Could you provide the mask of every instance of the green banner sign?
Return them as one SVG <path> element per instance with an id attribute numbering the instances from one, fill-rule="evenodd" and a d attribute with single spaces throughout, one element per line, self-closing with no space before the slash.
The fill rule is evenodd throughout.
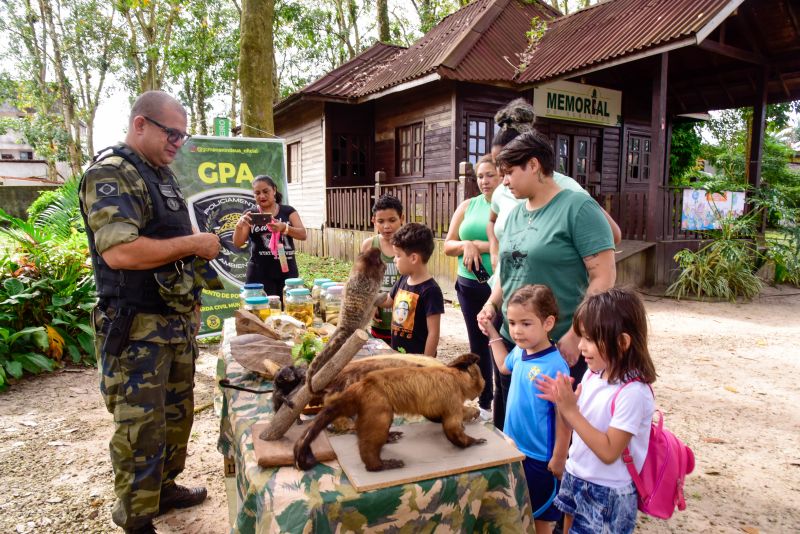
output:
<path id="1" fill-rule="evenodd" d="M 193 225 L 203 232 L 213 232 L 219 236 L 222 244 L 220 253 L 211 263 L 223 282 L 224 289 L 219 291 L 204 290 L 203 299 L 201 335 L 219 331 L 225 318 L 230 317 L 239 306 L 239 291 L 245 280 L 246 268 L 249 257 L 249 247 L 241 248 L 235 247 L 232 240 L 236 223 L 243 212 L 256 206 L 252 191 L 253 177 L 265 173 L 275 180 L 284 199 L 288 202 L 284 158 L 284 141 L 280 139 L 231 138 L 194 136 L 183 146 L 171 168 L 175 172 L 188 205 Z"/>
<path id="2" fill-rule="evenodd" d="M 214 120 L 214 136 L 230 137 L 231 133 L 231 120 L 227 117 L 216 117 Z"/>

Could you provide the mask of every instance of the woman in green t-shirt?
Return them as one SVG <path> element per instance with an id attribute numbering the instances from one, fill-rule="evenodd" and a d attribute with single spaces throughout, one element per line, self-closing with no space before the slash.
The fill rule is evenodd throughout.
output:
<path id="1" fill-rule="evenodd" d="M 482 193 L 461 203 L 453 214 L 444 245 L 445 254 L 449 256 L 458 256 L 458 274 L 455 290 L 466 324 L 471 352 L 480 356 L 479 366 L 486 385 L 479 397 L 479 406 L 482 420 L 489 420 L 493 396 L 493 360 L 488 345 L 488 338 L 481 331 L 477 323 L 477 314 L 490 295 L 491 287 L 486 283 L 492 272 L 487 231 L 492 196 L 501 179 L 490 153 L 478 161 L 476 169 L 477 185 Z"/>
<path id="2" fill-rule="evenodd" d="M 504 177 L 504 183 L 516 198 L 526 200 L 509 212 L 499 249 L 500 276 L 478 317 L 493 319 L 500 310 L 505 311 L 507 297 L 524 284 L 544 284 L 551 288 L 558 302 L 559 316 L 552 335 L 564 357 L 572 367 L 581 354 L 577 347 L 579 338 L 571 325 L 574 312 L 585 294 L 599 292 L 613 287 L 616 275 L 612 232 L 600 207 L 592 198 L 577 192 L 561 189 L 553 179 L 554 155 L 549 139 L 534 130 L 519 136 L 505 146 L 497 157 L 497 164 Z M 504 321 L 501 334 L 509 344 L 508 324 Z"/>

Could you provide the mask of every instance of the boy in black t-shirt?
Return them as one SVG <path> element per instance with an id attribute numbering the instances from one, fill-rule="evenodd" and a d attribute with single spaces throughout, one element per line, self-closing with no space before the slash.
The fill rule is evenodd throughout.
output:
<path id="1" fill-rule="evenodd" d="M 444 301 L 442 291 L 427 269 L 427 263 L 434 250 L 434 240 L 432 231 L 424 225 L 417 223 L 409 223 L 398 230 L 391 239 L 395 255 L 394 262 L 401 277 L 395 284 L 390 294 L 381 307 L 392 308 L 391 341 L 391 348 L 413 354 L 425 354 L 435 358 L 439 339 L 441 315 L 444 311 Z"/>

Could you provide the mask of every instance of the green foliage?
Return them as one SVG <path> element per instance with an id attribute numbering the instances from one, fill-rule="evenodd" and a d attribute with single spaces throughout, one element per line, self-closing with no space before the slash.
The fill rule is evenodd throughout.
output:
<path id="1" fill-rule="evenodd" d="M 308 332 L 303 334 L 301 342 L 294 345 L 291 350 L 291 355 L 293 360 L 296 364 L 301 362 L 310 363 L 313 359 L 323 348 L 324 344 L 320 338 L 312 333 Z"/>
<path id="2" fill-rule="evenodd" d="M 542 39 L 546 32 L 548 26 L 546 21 L 541 19 L 538 17 L 533 17 L 531 21 L 531 29 L 525 33 L 529 46 L 532 47 L 536 45 Z"/>
<path id="3" fill-rule="evenodd" d="M 329 278 L 334 281 L 345 281 L 349 275 L 352 264 L 348 262 L 326 257 L 319 257 L 298 252 L 296 258 L 300 277 L 309 283 L 316 278 Z"/>
<path id="4" fill-rule="evenodd" d="M 761 281 L 754 273 L 758 254 L 753 240 L 755 223 L 761 211 L 756 211 L 749 215 L 736 218 L 732 216 L 720 217 L 720 230 L 706 232 L 711 241 L 703 246 L 696 252 L 686 249 L 680 251 L 673 257 L 679 266 L 680 272 L 676 281 L 668 287 L 666 294 L 679 299 L 686 297 L 723 299 L 735 302 L 738 298 L 753 299 L 761 290 Z"/>
<path id="5" fill-rule="evenodd" d="M 670 178 L 673 184 L 681 184 L 684 178 L 693 171 L 697 160 L 701 153 L 701 147 L 702 139 L 698 130 L 698 126 L 694 123 L 679 123 L 674 126 L 672 130 L 670 149 Z"/>
<path id="6" fill-rule="evenodd" d="M 0 235 L 7 243 L 5 252 L 0 261 L 0 277 L 3 281 L 0 287 L 0 366 L 6 371 L 0 372 L 0 390 L 6 387 L 8 377 L 19 378 L 23 372 L 36 373 L 53 370 L 65 357 L 76 363 L 94 363 L 93 333 L 90 322 L 90 313 L 95 301 L 94 283 L 89 262 L 86 235 L 77 229 L 82 226 L 77 211 L 77 178 L 73 178 L 51 195 L 47 205 L 40 203 L 35 210 L 37 214 L 25 220 L 10 216 L 0 208 Z"/>

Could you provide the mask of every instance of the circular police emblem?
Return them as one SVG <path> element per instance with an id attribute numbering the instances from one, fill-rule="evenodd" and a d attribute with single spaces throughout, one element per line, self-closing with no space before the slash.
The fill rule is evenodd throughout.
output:
<path id="1" fill-rule="evenodd" d="M 179 201 L 175 198 L 167 198 L 166 203 L 170 210 L 177 211 L 179 210 L 181 206 Z"/>
<path id="2" fill-rule="evenodd" d="M 220 318 L 216 315 L 210 315 L 206 320 L 206 324 L 211 330 L 215 330 L 219 328 L 221 326 L 221 322 Z"/>
<path id="3" fill-rule="evenodd" d="M 187 199 L 190 217 L 194 225 L 204 232 L 212 232 L 219 236 L 221 244 L 221 251 L 217 258 L 211 261 L 211 265 L 217 273 L 230 283 L 240 286 L 244 283 L 250 253 L 249 248 L 238 248 L 233 243 L 233 236 L 236 223 L 244 212 L 253 209 L 256 205 L 251 191 L 241 188 L 219 188 L 205 190 L 191 196 Z"/>

